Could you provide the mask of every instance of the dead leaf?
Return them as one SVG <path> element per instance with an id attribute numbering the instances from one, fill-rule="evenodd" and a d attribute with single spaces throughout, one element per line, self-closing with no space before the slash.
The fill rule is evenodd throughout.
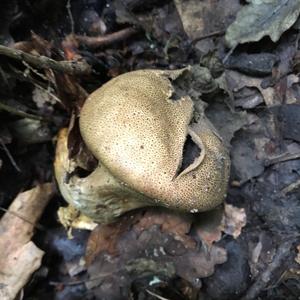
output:
<path id="1" fill-rule="evenodd" d="M 229 204 L 225 204 L 225 213 L 223 217 L 222 224 L 222 231 L 232 236 L 236 239 L 241 233 L 242 228 L 246 225 L 246 215 L 245 210 L 244 208 L 240 208 L 234 207 L 235 206 Z"/>
<path id="2" fill-rule="evenodd" d="M 251 262 L 254 264 L 257 264 L 263 247 L 261 240 L 260 239 L 254 248 L 252 252 L 251 258 Z"/>
<path id="3" fill-rule="evenodd" d="M 263 232 L 263 231 L 258 234 L 257 232 L 253 234 L 252 239 L 249 239 L 248 244 L 249 258 L 248 263 L 252 277 L 255 278 L 265 269 L 268 264 L 272 263 L 274 256 L 276 252 L 276 248 L 274 248 L 274 243 L 268 232 Z"/>
<path id="4" fill-rule="evenodd" d="M 196 246 L 196 241 L 188 233 L 191 222 L 187 217 L 158 209 L 154 209 L 148 213 L 148 212 L 136 219 L 133 226 L 114 225 L 115 230 L 106 226 L 107 230 L 104 237 L 99 240 L 102 245 L 102 249 L 108 249 L 99 253 L 89 267 L 88 272 L 91 278 L 86 282 L 87 288 L 94 288 L 94 294 L 102 298 L 111 299 L 125 299 L 130 292 L 134 283 L 148 276 L 151 282 L 156 278 L 158 282 L 161 280 L 167 281 L 177 278 L 183 278 L 192 289 L 197 292 L 201 286 L 201 280 L 199 279 L 213 274 L 216 264 L 220 264 L 225 262 L 228 256 L 225 249 L 214 246 L 210 248 Z M 187 241 L 192 245 L 186 244 Z M 150 281 L 147 285 L 151 286 Z"/>
<path id="5" fill-rule="evenodd" d="M 242 229 L 246 224 L 246 216 L 244 208 L 240 209 L 229 204 L 225 203 L 224 208 L 220 209 L 216 209 L 212 211 L 205 213 L 201 214 L 201 221 L 197 222 L 195 226 L 196 231 L 202 242 L 204 242 L 210 247 L 216 242 L 220 240 L 222 235 L 222 231 L 227 234 L 231 235 L 236 239 L 240 234 Z"/>
<path id="6" fill-rule="evenodd" d="M 249 87 L 245 87 L 240 90 L 234 94 L 235 101 L 234 102 L 234 106 L 236 107 L 240 107 L 244 109 L 252 109 L 258 106 L 259 105 L 264 103 L 264 100 L 259 90 L 253 87 L 247 88 Z"/>
<path id="7" fill-rule="evenodd" d="M 50 57 L 51 57 L 51 53 L 53 46 L 53 42 L 50 42 L 34 32 L 35 31 L 31 31 L 31 41 L 35 50 L 40 54 L 43 55 Z"/>
<path id="8" fill-rule="evenodd" d="M 175 3 L 182 22 L 185 30 L 187 34 L 191 39 L 195 39 L 205 34 L 214 32 L 218 30 L 223 30 L 226 25 L 230 20 L 231 17 L 240 7 L 239 1 L 230 0 L 216 1 L 201 1 L 201 3 L 197 0 L 187 0 L 185 1 L 175 0 Z"/>
<path id="9" fill-rule="evenodd" d="M 234 138 L 231 143 L 232 146 L 231 151 L 233 179 L 238 180 L 242 184 L 249 180 L 262 174 L 268 161 L 273 157 L 282 153 L 282 151 L 278 146 L 278 142 L 281 138 L 281 134 L 278 128 L 278 122 L 275 115 L 269 112 L 261 114 L 259 119 L 255 114 L 254 117 L 256 118 L 253 122 L 236 133 Z"/>
<path id="10" fill-rule="evenodd" d="M 180 215 L 175 213 L 162 211 L 148 210 L 140 221 L 133 227 L 139 233 L 155 225 L 159 225 L 163 233 L 164 232 L 173 235 L 176 240 L 183 242 L 186 247 L 191 248 L 195 248 L 195 241 L 191 237 L 187 235 L 190 230 L 191 224 L 192 219 L 187 216 Z"/>
<path id="11" fill-rule="evenodd" d="M 289 104 L 299 102 L 300 99 L 299 94 L 299 76 L 293 75 L 295 74 L 291 74 L 287 76 L 287 84 L 286 99 L 286 103 Z"/>
<path id="12" fill-rule="evenodd" d="M 257 89 L 262 96 L 265 104 L 269 107 L 280 105 L 282 101 L 276 90 L 272 86 L 267 87 L 263 87 L 264 79 L 250 76 L 244 75 L 239 72 L 234 71 L 226 70 L 224 74 L 220 80 L 219 78 L 219 84 L 221 84 L 221 88 L 225 90 L 234 100 L 235 105 L 239 104 L 240 96 L 245 88 L 253 88 Z M 286 89 L 285 93 L 286 103 L 290 104 L 298 102 L 299 97 L 297 94 L 297 85 L 299 82 L 299 77 L 293 74 L 291 74 L 286 77 Z M 250 100 L 244 99 L 242 103 Z M 261 102 L 257 99 L 256 101 Z"/>
<path id="13" fill-rule="evenodd" d="M 57 87 L 57 90 L 58 98 L 61 99 L 63 105 L 66 110 L 71 111 L 74 109 L 80 110 L 80 109 L 88 95 L 88 94 L 83 87 L 79 84 L 77 80 L 70 76 L 66 74 L 63 74 L 55 73 L 55 83 Z"/>
<path id="14" fill-rule="evenodd" d="M 267 106 L 273 106 L 278 104 L 280 104 L 276 102 L 275 92 L 273 88 L 272 87 L 264 88 L 261 87 L 262 81 L 262 79 L 248 76 L 235 71 L 230 71 L 226 70 L 225 73 L 227 86 L 232 92 L 236 92 L 240 90 L 244 87 L 253 87 L 257 88 L 262 95 Z"/>
<path id="15" fill-rule="evenodd" d="M 291 139 L 300 142 L 300 105 L 298 104 L 286 104 L 288 105 L 284 105 L 273 107 L 271 111 L 277 116 L 278 121 L 282 134 L 283 137 L 287 139 Z"/>
<path id="16" fill-rule="evenodd" d="M 300 245 L 298 245 L 297 248 L 297 257 L 296 255 L 295 260 L 299 265 L 300 263 Z"/>
<path id="17" fill-rule="evenodd" d="M 3 300 L 12 300 L 16 297 L 19 292 L 26 284 L 30 278 L 33 272 L 34 272 L 41 266 L 41 262 L 44 252 L 37 247 L 33 242 L 30 241 L 25 244 L 21 246 L 8 256 L 4 257 L 2 253 L 1 254 L 5 260 L 5 266 L 1 262 L 1 267 L 5 267 L 1 270 L 0 279 L 0 283 L 1 287 L 0 292 L 0 298 Z"/>
<path id="18" fill-rule="evenodd" d="M 230 143 L 235 133 L 243 127 L 251 122 L 251 116 L 244 111 L 240 112 L 236 112 L 229 109 L 228 105 L 224 103 L 220 103 L 214 102 L 216 103 L 211 103 L 208 107 L 205 112 L 208 118 L 213 124 L 220 134 L 223 139 L 224 143 L 230 148 Z"/>
<path id="19" fill-rule="evenodd" d="M 225 40 L 229 48 L 233 48 L 242 43 L 258 41 L 265 36 L 269 36 L 273 42 L 277 42 L 279 39 L 282 33 L 289 29 L 295 22 L 300 12 L 300 0 L 249 0 L 250 3 L 241 9 L 238 13 L 236 19 L 226 30 Z"/>
<path id="20" fill-rule="evenodd" d="M 257 155 L 257 151 L 263 152 L 264 148 L 257 148 L 254 142 L 253 136 L 249 136 L 249 131 L 244 131 L 237 135 L 236 139 L 233 140 L 231 154 L 232 152 L 232 169 L 236 177 L 235 178 L 242 184 L 254 177 L 256 177 L 263 173 L 265 168 L 264 163 L 264 159 L 259 159 Z M 264 138 L 265 144 L 268 142 Z"/>
<path id="21" fill-rule="evenodd" d="M 45 183 L 25 192 L 19 194 L 0 221 L 0 270 L 0 283 L 1 287 L 0 292 L 0 298 L 3 300 L 13 300 L 21 289 L 25 286 L 33 272 L 37 270 L 40 266 L 44 252 L 37 248 L 34 243 L 30 241 L 34 228 L 44 209 L 54 193 L 54 186 L 50 183 Z"/>
<path id="22" fill-rule="evenodd" d="M 117 243 L 120 236 L 132 226 L 135 231 L 139 234 L 153 226 L 157 225 L 160 227 L 161 231 L 173 235 L 175 239 L 182 242 L 186 247 L 195 248 L 196 242 L 191 237 L 187 235 L 190 229 L 191 221 L 187 218 L 174 214 L 171 212 L 156 211 L 149 210 L 141 217 L 140 213 L 130 217 L 126 216 L 121 217 L 118 222 L 106 225 L 98 225 L 92 232 L 88 241 L 86 252 L 86 261 L 89 266 L 99 253 L 104 252 L 114 256 L 119 254 L 117 247 Z"/>
<path id="23" fill-rule="evenodd" d="M 87 265 L 90 265 L 93 261 L 101 252 L 105 252 L 109 254 L 114 256 L 120 254 L 117 248 L 117 244 L 120 237 L 124 231 L 129 230 L 129 228 L 135 221 L 138 215 L 131 218 L 127 216 L 121 217 L 119 221 L 115 223 L 104 225 L 98 225 L 92 232 L 89 238 L 86 249 L 86 253 L 85 258 Z"/>
<path id="24" fill-rule="evenodd" d="M 201 216 L 195 225 L 195 229 L 202 242 L 206 243 L 209 247 L 215 242 L 219 241 L 221 239 L 222 233 L 221 223 L 223 216 L 224 210 L 225 209 L 221 208 L 220 209 L 216 209 L 208 212 L 201 213 Z"/>
<path id="25" fill-rule="evenodd" d="M 227 254 L 226 250 L 222 248 L 217 246 L 213 246 L 209 251 L 204 250 L 203 248 L 199 251 L 195 253 L 188 253 L 183 256 L 176 257 L 176 264 L 175 262 L 177 274 L 189 282 L 193 282 L 197 278 L 202 278 L 206 277 L 211 276 L 214 272 L 215 265 L 224 263 L 227 259 Z"/>

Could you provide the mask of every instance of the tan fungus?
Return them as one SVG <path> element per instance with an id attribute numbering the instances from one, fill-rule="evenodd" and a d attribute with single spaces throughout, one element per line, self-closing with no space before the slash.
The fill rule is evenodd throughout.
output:
<path id="1" fill-rule="evenodd" d="M 175 79 L 188 69 L 175 71 L 143 70 L 126 73 L 113 79 L 91 94 L 86 101 L 81 111 L 80 122 L 80 129 L 83 139 L 87 146 L 99 161 L 117 180 L 126 184 L 126 188 L 152 199 L 155 205 L 162 205 L 175 209 L 194 212 L 212 209 L 222 202 L 226 194 L 229 172 L 230 161 L 228 152 L 218 135 L 207 122 L 205 118 L 201 118 L 198 122 L 193 122 L 194 110 L 193 100 L 187 95 L 177 99 L 173 83 Z M 189 166 L 179 173 L 182 161 L 184 145 L 188 134 L 201 150 L 201 154 Z"/>

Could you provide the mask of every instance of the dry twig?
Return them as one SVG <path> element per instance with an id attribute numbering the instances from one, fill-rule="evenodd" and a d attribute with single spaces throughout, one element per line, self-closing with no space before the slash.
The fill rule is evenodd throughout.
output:
<path id="1" fill-rule="evenodd" d="M 298 180 L 290 184 L 281 190 L 281 194 L 284 196 L 285 196 L 289 193 L 293 192 L 294 191 L 300 187 L 300 179 L 298 179 Z"/>
<path id="2" fill-rule="evenodd" d="M 291 160 L 299 159 L 300 157 L 300 152 L 295 153 L 291 153 L 287 152 L 285 153 L 283 153 L 277 156 L 275 156 L 269 159 L 265 162 L 265 166 L 268 166 L 283 162 Z"/>
<path id="3" fill-rule="evenodd" d="M 196 44 L 197 42 L 202 40 L 205 39 L 217 36 L 220 36 L 225 34 L 225 31 L 223 30 L 219 31 L 215 31 L 211 33 L 203 35 L 194 39 L 193 38 L 192 44 Z"/>
<path id="4" fill-rule="evenodd" d="M 292 248 L 293 241 L 289 240 L 280 245 L 277 251 L 272 263 L 269 264 L 265 271 L 264 271 L 257 277 L 255 281 L 252 285 L 247 291 L 242 300 L 248 300 L 257 299 L 257 297 L 267 286 L 270 282 L 272 278 L 272 274 L 273 274 L 275 270 L 282 266 L 290 252 L 291 246 Z"/>
<path id="5" fill-rule="evenodd" d="M 30 54 L 20 50 L 15 49 L 0 45 L 0 54 L 20 61 L 24 61 L 29 64 L 39 69 L 47 69 L 49 68 L 59 72 L 67 73 L 73 75 L 77 75 L 90 74 L 91 72 L 91 66 L 84 61 L 57 61 L 52 59 L 45 56 L 38 56 Z"/>
<path id="6" fill-rule="evenodd" d="M 94 48 L 105 47 L 112 44 L 123 41 L 127 39 L 138 32 L 138 30 L 132 27 L 128 28 L 126 28 L 116 32 L 102 36 L 94 36 L 96 37 L 86 36 L 76 35 L 74 36 L 76 40 L 80 43 L 85 45 L 91 48 Z"/>
<path id="7" fill-rule="evenodd" d="M 2 140 L 0 137 L 0 145 L 1 145 L 3 149 L 10 161 L 14 168 L 20 173 L 22 172 L 21 170 L 14 159 L 10 152 L 3 141 Z"/>

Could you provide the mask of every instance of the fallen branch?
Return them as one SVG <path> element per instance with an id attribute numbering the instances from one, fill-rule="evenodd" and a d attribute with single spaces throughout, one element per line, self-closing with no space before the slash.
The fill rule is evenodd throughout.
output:
<path id="1" fill-rule="evenodd" d="M 12 114 L 20 117 L 25 118 L 42 121 L 48 122 L 52 121 L 51 120 L 44 117 L 32 114 L 25 112 L 19 109 L 8 105 L 1 102 L 1 99 L 0 101 L 0 111 L 3 110 L 8 112 Z"/>
<path id="2" fill-rule="evenodd" d="M 225 31 L 221 30 L 222 31 L 217 31 L 203 35 L 192 40 L 192 44 L 196 44 L 197 42 L 202 40 L 205 39 L 217 36 L 220 36 L 225 34 Z"/>
<path id="3" fill-rule="evenodd" d="M 76 40 L 80 43 L 85 45 L 91 48 L 97 48 L 109 46 L 109 45 L 123 41 L 127 39 L 140 31 L 136 29 L 131 27 L 130 28 L 126 28 L 116 32 L 102 36 L 95 36 L 95 37 L 76 35 L 74 36 Z"/>
<path id="4" fill-rule="evenodd" d="M 293 192 L 294 191 L 300 187 L 300 179 L 299 179 L 294 182 L 290 184 L 281 190 L 281 194 L 284 196 L 285 196 L 289 193 Z"/>
<path id="5" fill-rule="evenodd" d="M 262 272 L 256 279 L 254 283 L 250 287 L 247 291 L 242 300 L 250 300 L 257 299 L 257 297 L 267 286 L 270 282 L 273 277 L 272 276 L 275 270 L 282 266 L 290 252 L 291 246 L 292 248 L 293 241 L 289 240 L 280 245 L 277 251 L 273 260 L 268 266 L 265 271 Z"/>
<path id="6" fill-rule="evenodd" d="M 52 69 L 58 72 L 62 72 L 73 75 L 82 75 L 91 73 L 91 66 L 84 61 L 57 61 L 52 59 L 45 56 L 41 56 L 33 55 L 17 49 L 11 48 L 1 45 L 0 46 L 0 54 L 20 61 L 23 61 L 33 66 L 38 69 Z"/>
<path id="7" fill-rule="evenodd" d="M 295 160 L 300 158 L 300 152 L 296 152 L 298 153 L 284 153 L 280 154 L 277 156 L 271 158 L 265 161 L 265 165 L 266 167 L 272 165 L 283 162 L 291 160 Z"/>

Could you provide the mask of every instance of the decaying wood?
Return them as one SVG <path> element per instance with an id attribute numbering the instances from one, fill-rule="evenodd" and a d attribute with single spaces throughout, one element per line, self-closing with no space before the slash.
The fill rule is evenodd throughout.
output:
<path id="1" fill-rule="evenodd" d="M 62 72 L 73 75 L 77 75 L 90 74 L 91 72 L 91 66 L 84 61 L 57 61 L 52 59 L 45 56 L 39 56 L 30 54 L 20 50 L 11 48 L 1 45 L 0 46 L 0 54 L 20 61 L 23 61 L 38 69 L 47 69 L 49 68 L 59 72 Z"/>
<path id="2" fill-rule="evenodd" d="M 0 297 L 1 300 L 13 300 L 28 281 L 33 272 L 39 268 L 41 264 L 41 260 L 44 254 L 31 240 L 36 222 L 37 222 L 54 193 L 54 188 L 52 183 L 45 183 L 25 192 L 19 194 L 16 198 L 0 221 Z"/>
<path id="3" fill-rule="evenodd" d="M 105 47 L 112 44 L 123 41 L 137 33 L 138 31 L 137 29 L 130 27 L 131 28 L 126 28 L 116 32 L 102 36 L 94 36 L 96 37 L 86 36 L 76 35 L 74 36 L 75 38 L 78 42 L 87 46 L 90 48 L 96 48 Z"/>
<path id="4" fill-rule="evenodd" d="M 283 243 L 279 247 L 273 260 L 268 266 L 256 279 L 252 285 L 248 290 L 242 299 L 243 300 L 248 300 L 257 299 L 257 297 L 267 286 L 271 281 L 273 278 L 274 271 L 276 270 L 284 264 L 284 262 L 290 253 L 290 250 L 292 246 L 294 240 L 290 240 Z"/>

